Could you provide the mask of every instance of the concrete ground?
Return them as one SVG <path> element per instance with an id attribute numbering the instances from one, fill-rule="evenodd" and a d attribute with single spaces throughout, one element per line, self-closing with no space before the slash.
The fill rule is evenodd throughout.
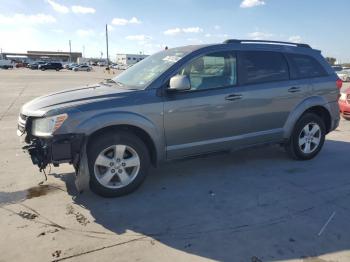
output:
<path id="1" fill-rule="evenodd" d="M 312 161 L 301 162 L 289 159 L 282 149 L 277 146 L 239 151 L 231 154 L 222 154 L 190 160 L 171 162 L 151 171 L 146 181 L 137 192 L 121 198 L 105 199 L 88 192 L 78 195 L 75 189 L 73 169 L 69 165 L 53 168 L 47 182 L 42 186 L 37 186 L 44 176 L 32 165 L 28 156 L 22 152 L 20 140 L 16 135 L 16 126 L 19 109 L 23 103 L 39 95 L 74 86 L 95 82 L 111 77 L 100 70 L 93 72 L 46 72 L 17 69 L 0 72 L 0 261 L 204 261 L 208 260 L 231 261 L 306 261 L 311 262 L 350 261 L 350 179 L 349 164 L 350 142 L 350 123 L 342 120 L 338 129 L 330 134 L 320 155 Z"/>

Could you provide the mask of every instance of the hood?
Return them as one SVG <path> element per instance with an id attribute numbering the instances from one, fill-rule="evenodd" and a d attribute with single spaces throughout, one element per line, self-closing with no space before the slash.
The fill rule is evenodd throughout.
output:
<path id="1" fill-rule="evenodd" d="M 135 92 L 135 90 L 125 89 L 118 88 L 116 85 L 104 84 L 97 84 L 99 85 L 94 85 L 65 90 L 58 92 L 39 97 L 25 104 L 21 109 L 21 113 L 28 116 L 37 116 L 39 117 L 45 115 L 49 110 L 56 109 L 66 107 L 76 106 L 80 104 L 112 99 L 125 97 L 129 92 Z"/>

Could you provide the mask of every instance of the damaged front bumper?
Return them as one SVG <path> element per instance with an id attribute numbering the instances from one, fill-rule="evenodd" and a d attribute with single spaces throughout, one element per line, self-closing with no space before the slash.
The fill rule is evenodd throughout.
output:
<path id="1" fill-rule="evenodd" d="M 88 186 L 89 180 L 89 171 L 87 163 L 85 140 L 85 134 L 66 134 L 54 135 L 51 137 L 38 137 L 31 134 L 31 124 L 30 118 L 25 118 L 25 121 L 21 121 L 24 117 L 20 116 L 17 133 L 20 136 L 25 136 L 24 140 L 26 144 L 23 148 L 30 156 L 33 164 L 38 166 L 40 171 L 43 171 L 50 164 L 58 166 L 62 163 L 67 163 L 72 164 L 75 170 L 76 178 L 75 184 L 76 184 L 78 191 L 82 191 Z"/>
<path id="2" fill-rule="evenodd" d="M 38 166 L 40 170 L 45 169 L 48 164 L 52 164 L 57 167 L 61 163 L 68 163 L 73 164 L 74 168 L 78 167 L 81 151 L 82 146 L 84 142 L 84 135 L 80 134 L 67 134 L 65 135 L 58 135 L 48 138 L 44 138 L 34 137 L 30 135 L 26 135 L 25 142 L 28 144 L 22 148 L 27 151 L 31 157 L 33 164 Z"/>

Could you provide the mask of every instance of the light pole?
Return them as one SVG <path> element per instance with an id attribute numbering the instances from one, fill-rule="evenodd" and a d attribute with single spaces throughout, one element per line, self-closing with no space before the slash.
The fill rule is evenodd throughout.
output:
<path id="1" fill-rule="evenodd" d="M 69 60 L 70 64 L 72 59 L 71 58 L 71 40 L 69 40 Z"/>
<path id="2" fill-rule="evenodd" d="M 109 68 L 109 57 L 108 42 L 108 26 L 106 23 L 106 45 L 107 59 L 107 68 Z"/>

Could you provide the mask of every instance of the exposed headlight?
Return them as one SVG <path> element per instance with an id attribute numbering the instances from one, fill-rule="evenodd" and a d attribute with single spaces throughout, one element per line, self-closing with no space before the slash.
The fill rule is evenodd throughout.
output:
<path id="1" fill-rule="evenodd" d="M 66 114 L 63 114 L 59 115 L 50 117 L 34 119 L 32 123 L 32 134 L 35 136 L 43 137 L 47 137 L 52 136 L 53 133 L 58 129 L 59 129 L 64 122 L 68 117 L 68 115 Z"/>

